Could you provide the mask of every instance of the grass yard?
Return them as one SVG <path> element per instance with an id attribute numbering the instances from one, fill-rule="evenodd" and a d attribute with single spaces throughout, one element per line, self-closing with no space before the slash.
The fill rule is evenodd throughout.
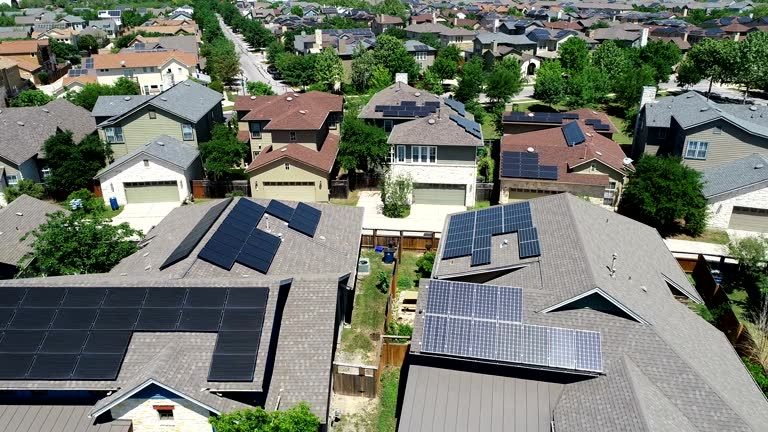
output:
<path id="1" fill-rule="evenodd" d="M 474 209 L 480 209 L 490 207 L 490 201 L 476 201 L 475 205 L 471 208 Z"/>
<path id="2" fill-rule="evenodd" d="M 123 211 L 124 207 L 125 206 L 121 206 L 116 210 L 112 210 L 111 207 L 107 207 L 107 209 L 103 214 L 105 218 L 111 219 L 117 216 Z"/>
<path id="3" fill-rule="evenodd" d="M 486 115 L 482 124 L 482 134 L 484 139 L 496 139 L 500 138 L 495 128 L 493 115 Z"/>
<path id="4" fill-rule="evenodd" d="M 692 237 L 682 234 L 671 237 L 671 239 L 684 240 L 694 241 L 701 242 L 725 245 L 727 245 L 729 241 L 729 237 L 727 232 L 723 230 L 718 230 L 710 229 L 705 231 L 702 235 L 698 237 Z"/>
<path id="5" fill-rule="evenodd" d="M 399 385 L 400 373 L 400 369 L 392 368 L 387 370 L 383 371 L 381 378 L 382 385 L 381 390 L 380 403 L 378 413 L 378 432 L 394 432 L 397 424 L 395 416 L 397 404 Z"/>
<path id="6" fill-rule="evenodd" d="M 356 207 L 358 202 L 360 191 L 350 191 L 347 199 L 337 199 L 331 198 L 330 201 L 332 204 L 348 206 Z"/>

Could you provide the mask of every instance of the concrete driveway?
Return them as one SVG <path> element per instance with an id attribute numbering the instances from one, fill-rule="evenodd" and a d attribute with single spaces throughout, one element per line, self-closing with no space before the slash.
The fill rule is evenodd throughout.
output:
<path id="1" fill-rule="evenodd" d="M 112 220 L 114 225 L 126 222 L 134 229 L 140 230 L 146 234 L 150 229 L 156 225 L 175 208 L 181 205 L 177 202 L 168 202 L 164 203 L 140 203 L 126 204 L 122 212 Z"/>
<path id="2" fill-rule="evenodd" d="M 381 212 L 381 202 L 380 193 L 375 191 L 364 191 L 360 193 L 357 206 L 364 208 L 363 229 L 382 229 L 386 230 L 426 232 L 442 232 L 447 215 L 467 210 L 465 206 L 449 205 L 412 204 L 409 217 L 398 219 L 385 217 Z"/>

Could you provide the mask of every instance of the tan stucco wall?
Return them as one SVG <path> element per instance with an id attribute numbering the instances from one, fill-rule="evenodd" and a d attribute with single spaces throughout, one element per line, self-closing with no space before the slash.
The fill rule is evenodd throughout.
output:
<path id="1" fill-rule="evenodd" d="M 129 398 L 111 409 L 113 419 L 131 420 L 133 424 L 133 432 L 211 432 L 212 428 L 208 421 L 209 411 L 184 399 L 172 399 L 154 398 L 150 399 L 134 398 Z M 158 405 L 174 405 L 174 419 L 161 421 L 157 412 L 153 407 Z"/>
<path id="2" fill-rule="evenodd" d="M 316 169 L 287 158 L 282 158 L 264 166 L 254 171 L 248 173 L 252 194 L 254 198 L 265 198 L 263 182 L 315 182 L 315 201 L 327 202 L 329 198 L 328 181 L 328 174 Z M 285 163 L 289 164 L 290 168 L 285 170 Z"/>

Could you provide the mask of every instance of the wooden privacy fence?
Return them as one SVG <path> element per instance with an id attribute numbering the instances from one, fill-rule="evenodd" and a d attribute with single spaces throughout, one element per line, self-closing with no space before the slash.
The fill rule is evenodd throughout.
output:
<path id="1" fill-rule="evenodd" d="M 476 183 L 475 188 L 476 188 L 476 192 L 475 201 L 491 201 L 492 193 L 494 185 L 493 183 Z"/>
<path id="2" fill-rule="evenodd" d="M 440 232 L 397 231 L 395 230 L 371 229 L 363 228 L 361 236 L 361 247 L 366 248 L 374 248 L 377 246 L 399 245 L 399 250 L 425 251 L 430 250 L 437 250 L 439 242 Z"/>
<path id="3" fill-rule="evenodd" d="M 192 180 L 192 193 L 194 197 L 198 199 L 203 198 L 223 198 L 228 194 L 237 191 L 243 194 L 243 196 L 251 196 L 249 182 L 245 180 L 215 181 L 207 180 Z"/>
<path id="4" fill-rule="evenodd" d="M 379 394 L 381 373 L 387 366 L 399 367 L 403 364 L 410 345 L 410 337 L 380 335 L 377 347 L 377 356 L 378 362 L 376 366 L 334 362 L 332 367 L 333 379 L 333 390 L 336 394 L 374 398 Z M 408 343 L 401 343 L 406 339 Z"/>
<path id="5" fill-rule="evenodd" d="M 346 180 L 332 180 L 330 186 L 330 198 L 339 199 L 347 199 L 349 195 L 349 182 Z"/>

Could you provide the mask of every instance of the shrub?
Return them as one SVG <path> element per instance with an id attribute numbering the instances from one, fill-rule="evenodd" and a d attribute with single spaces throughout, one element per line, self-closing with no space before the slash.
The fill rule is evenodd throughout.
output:
<path id="1" fill-rule="evenodd" d="M 398 336 L 412 336 L 413 330 L 412 325 L 404 323 L 402 325 L 394 321 L 390 323 L 388 328 L 386 332 L 387 335 Z"/>
<path id="2" fill-rule="evenodd" d="M 413 188 L 412 179 L 408 176 L 388 173 L 381 185 L 382 212 L 384 216 L 392 218 L 402 218 L 408 216 L 410 209 L 410 198 Z"/>
<path id="3" fill-rule="evenodd" d="M 389 286 L 389 276 L 387 272 L 382 270 L 377 273 L 376 277 L 377 279 L 376 286 L 380 292 L 384 293 L 388 292 Z"/>
<path id="4" fill-rule="evenodd" d="M 397 286 L 399 290 L 405 290 L 413 287 L 413 280 L 408 276 L 402 275 L 404 276 L 398 276 L 397 282 Z"/>
<path id="5" fill-rule="evenodd" d="M 421 276 L 423 278 L 429 278 L 431 275 L 436 254 L 433 250 L 426 252 L 416 261 L 417 271 Z"/>
<path id="6" fill-rule="evenodd" d="M 82 211 L 86 214 L 99 214 L 106 211 L 106 206 L 102 198 L 97 197 L 87 189 L 80 189 L 71 193 L 66 200 L 67 207 L 72 200 L 77 199 L 82 200 L 82 208 L 77 211 Z"/>
<path id="7" fill-rule="evenodd" d="M 768 375 L 762 366 L 758 363 L 752 361 L 746 357 L 743 357 L 742 359 L 747 369 L 753 377 L 758 385 L 764 393 L 768 396 Z"/>
<path id="8" fill-rule="evenodd" d="M 45 72 L 42 72 L 37 75 L 37 76 L 41 83 L 41 84 L 45 85 L 49 84 L 49 74 Z"/>
<path id="9" fill-rule="evenodd" d="M 231 192 L 229 192 L 225 194 L 225 198 L 241 197 L 245 196 L 245 193 L 243 191 L 239 190 L 234 190 Z"/>
<path id="10" fill-rule="evenodd" d="M 46 196 L 46 192 L 44 187 L 42 184 L 36 183 L 28 179 L 23 179 L 18 181 L 17 185 L 8 186 L 4 191 L 4 196 L 7 203 L 10 203 L 20 196 L 25 194 L 31 197 L 39 199 L 44 199 Z"/>
<path id="11" fill-rule="evenodd" d="M 222 82 L 220 81 L 212 81 L 209 85 L 210 89 L 220 93 L 224 93 L 224 87 Z"/>

